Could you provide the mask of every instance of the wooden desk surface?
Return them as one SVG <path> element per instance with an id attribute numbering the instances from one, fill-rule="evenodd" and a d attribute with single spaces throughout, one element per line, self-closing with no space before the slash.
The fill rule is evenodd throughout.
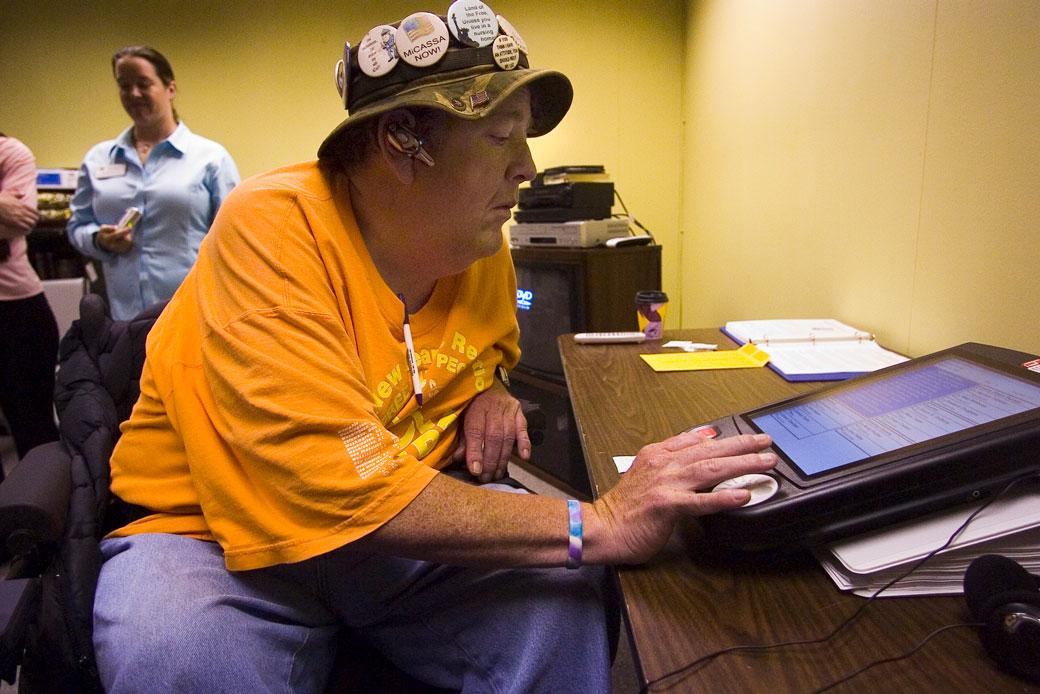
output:
<path id="1" fill-rule="evenodd" d="M 662 552 L 644 566 L 620 567 L 618 573 L 634 652 L 644 685 L 705 655 L 726 647 L 823 638 L 866 601 L 838 590 L 808 552 L 768 558 L 739 556 L 718 551 L 705 542 L 695 519 L 682 523 Z M 769 369 L 655 373 L 637 355 L 658 350 L 668 338 L 718 343 L 721 350 L 735 346 L 717 329 L 666 331 L 664 341 L 636 345 L 576 345 L 569 334 L 559 337 L 559 347 L 595 497 L 605 494 L 619 479 L 612 456 L 636 454 L 642 445 L 666 438 L 684 429 L 816 387 L 819 383 L 788 383 Z M 962 597 L 877 598 L 854 623 L 823 644 L 792 646 L 760 652 L 732 652 L 651 686 L 651 691 L 684 692 L 810 692 L 850 673 L 873 660 L 903 654 L 941 626 L 972 620 Z M 1040 687 L 1003 673 L 987 657 L 973 628 L 959 628 L 940 633 L 911 658 L 875 667 L 831 691 L 839 692 L 1040 692 Z"/>

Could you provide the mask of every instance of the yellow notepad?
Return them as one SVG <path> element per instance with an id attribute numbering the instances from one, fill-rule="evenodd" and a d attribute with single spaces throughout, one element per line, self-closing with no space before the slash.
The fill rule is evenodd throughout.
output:
<path id="1" fill-rule="evenodd" d="M 736 350 L 704 352 L 649 354 L 639 355 L 653 370 L 658 372 L 673 371 L 754 368 L 763 367 L 769 360 L 769 355 L 750 342 Z"/>

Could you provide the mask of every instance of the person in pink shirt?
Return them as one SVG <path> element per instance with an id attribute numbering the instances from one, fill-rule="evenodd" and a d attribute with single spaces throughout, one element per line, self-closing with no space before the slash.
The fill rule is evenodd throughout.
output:
<path id="1" fill-rule="evenodd" d="M 25 236 L 34 228 L 37 218 L 36 168 L 34 156 L 28 147 L 17 139 L 0 134 L 0 408 L 7 420 L 20 459 L 33 447 L 58 438 L 53 412 L 54 374 L 57 354 L 58 332 L 56 321 L 43 292 L 43 285 L 27 259 Z"/>

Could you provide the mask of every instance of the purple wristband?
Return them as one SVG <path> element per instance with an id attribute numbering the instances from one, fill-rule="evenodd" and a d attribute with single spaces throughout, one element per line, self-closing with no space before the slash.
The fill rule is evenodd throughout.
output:
<path id="1" fill-rule="evenodd" d="M 567 501 L 569 518 L 569 541 L 568 556 L 566 568 L 571 569 L 578 569 L 582 564 L 582 557 L 583 535 L 581 505 L 579 501 L 572 499 Z"/>

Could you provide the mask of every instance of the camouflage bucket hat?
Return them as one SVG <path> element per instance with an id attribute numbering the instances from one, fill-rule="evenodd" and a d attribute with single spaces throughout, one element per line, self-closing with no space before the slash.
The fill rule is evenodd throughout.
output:
<path id="1" fill-rule="evenodd" d="M 336 66 L 336 85 L 349 116 L 324 141 L 318 151 L 319 157 L 329 154 L 337 138 L 364 121 L 401 107 L 433 107 L 470 121 L 483 118 L 519 88 L 527 87 L 531 93 L 533 118 L 529 136 L 541 136 L 553 129 L 568 111 L 573 97 L 571 83 L 565 75 L 555 71 L 530 68 L 526 44 L 510 23 L 479 1 L 459 1 L 452 5 L 446 17 L 423 12 L 414 14 L 395 24 L 376 26 L 355 46 L 345 45 L 343 58 Z"/>

